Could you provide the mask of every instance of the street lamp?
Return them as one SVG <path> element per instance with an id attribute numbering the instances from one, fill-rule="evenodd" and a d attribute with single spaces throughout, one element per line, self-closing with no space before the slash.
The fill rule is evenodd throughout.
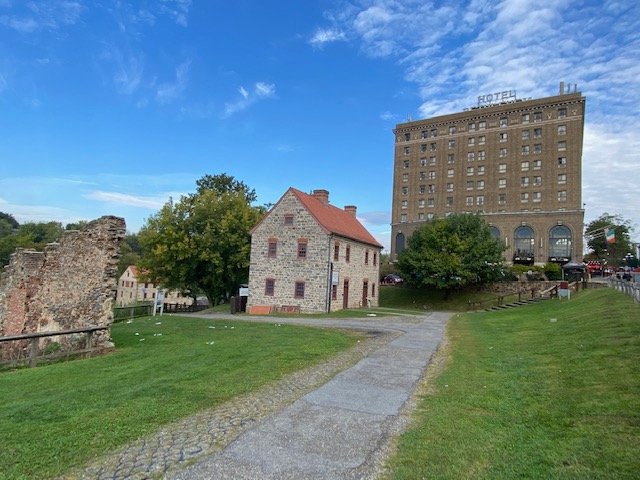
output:
<path id="1" fill-rule="evenodd" d="M 633 258 L 633 256 L 631 253 L 627 253 L 624 257 L 625 262 L 627 266 L 627 279 L 631 280 L 631 266 Z"/>

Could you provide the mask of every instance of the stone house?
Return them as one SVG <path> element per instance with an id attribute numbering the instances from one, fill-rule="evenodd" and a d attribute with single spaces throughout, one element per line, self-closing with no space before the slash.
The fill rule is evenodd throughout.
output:
<path id="1" fill-rule="evenodd" d="M 116 306 L 120 307 L 147 302 L 152 302 L 155 296 L 157 288 L 152 282 L 138 282 L 138 268 L 134 265 L 130 265 L 123 273 L 118 280 L 116 299 Z M 164 303 L 171 304 L 192 305 L 193 299 L 189 297 L 182 296 L 179 291 L 170 291 L 165 294 Z"/>
<path id="2" fill-rule="evenodd" d="M 290 187 L 272 209 L 251 231 L 252 237 L 247 308 L 250 313 L 262 313 L 275 310 L 289 310 L 307 313 L 335 311 L 346 308 L 378 305 L 379 260 L 382 247 L 357 219 L 355 206 L 345 206 L 343 210 L 329 204 L 329 192 L 325 190 L 316 190 L 310 195 Z"/>

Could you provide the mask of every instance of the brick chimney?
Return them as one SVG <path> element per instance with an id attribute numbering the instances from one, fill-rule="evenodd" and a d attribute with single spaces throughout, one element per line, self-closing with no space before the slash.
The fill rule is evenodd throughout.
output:
<path id="1" fill-rule="evenodd" d="M 315 189 L 317 190 L 313 190 L 312 196 L 321 202 L 322 204 L 327 205 L 329 202 L 329 191 L 322 189 Z"/>
<path id="2" fill-rule="evenodd" d="M 354 205 L 346 205 L 348 206 L 344 206 L 344 211 L 348 213 L 355 218 L 356 216 L 357 207 Z"/>

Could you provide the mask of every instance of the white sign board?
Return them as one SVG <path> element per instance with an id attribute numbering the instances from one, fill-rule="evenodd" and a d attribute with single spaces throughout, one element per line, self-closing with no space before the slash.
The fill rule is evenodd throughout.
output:
<path id="1" fill-rule="evenodd" d="M 249 293 L 249 288 L 247 287 L 243 287 L 239 288 L 239 296 L 242 297 L 248 297 Z"/>
<path id="2" fill-rule="evenodd" d="M 337 286 L 339 283 L 339 272 L 334 272 L 336 271 L 332 272 L 332 285 Z"/>

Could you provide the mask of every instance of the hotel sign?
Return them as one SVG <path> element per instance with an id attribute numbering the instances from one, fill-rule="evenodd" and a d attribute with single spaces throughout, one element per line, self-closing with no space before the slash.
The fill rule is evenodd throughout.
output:
<path id="1" fill-rule="evenodd" d="M 516 95 L 516 90 L 506 90 L 508 91 L 496 92 L 478 96 L 478 107 L 485 107 L 502 103 L 509 102 L 514 102 L 517 100 Z"/>

